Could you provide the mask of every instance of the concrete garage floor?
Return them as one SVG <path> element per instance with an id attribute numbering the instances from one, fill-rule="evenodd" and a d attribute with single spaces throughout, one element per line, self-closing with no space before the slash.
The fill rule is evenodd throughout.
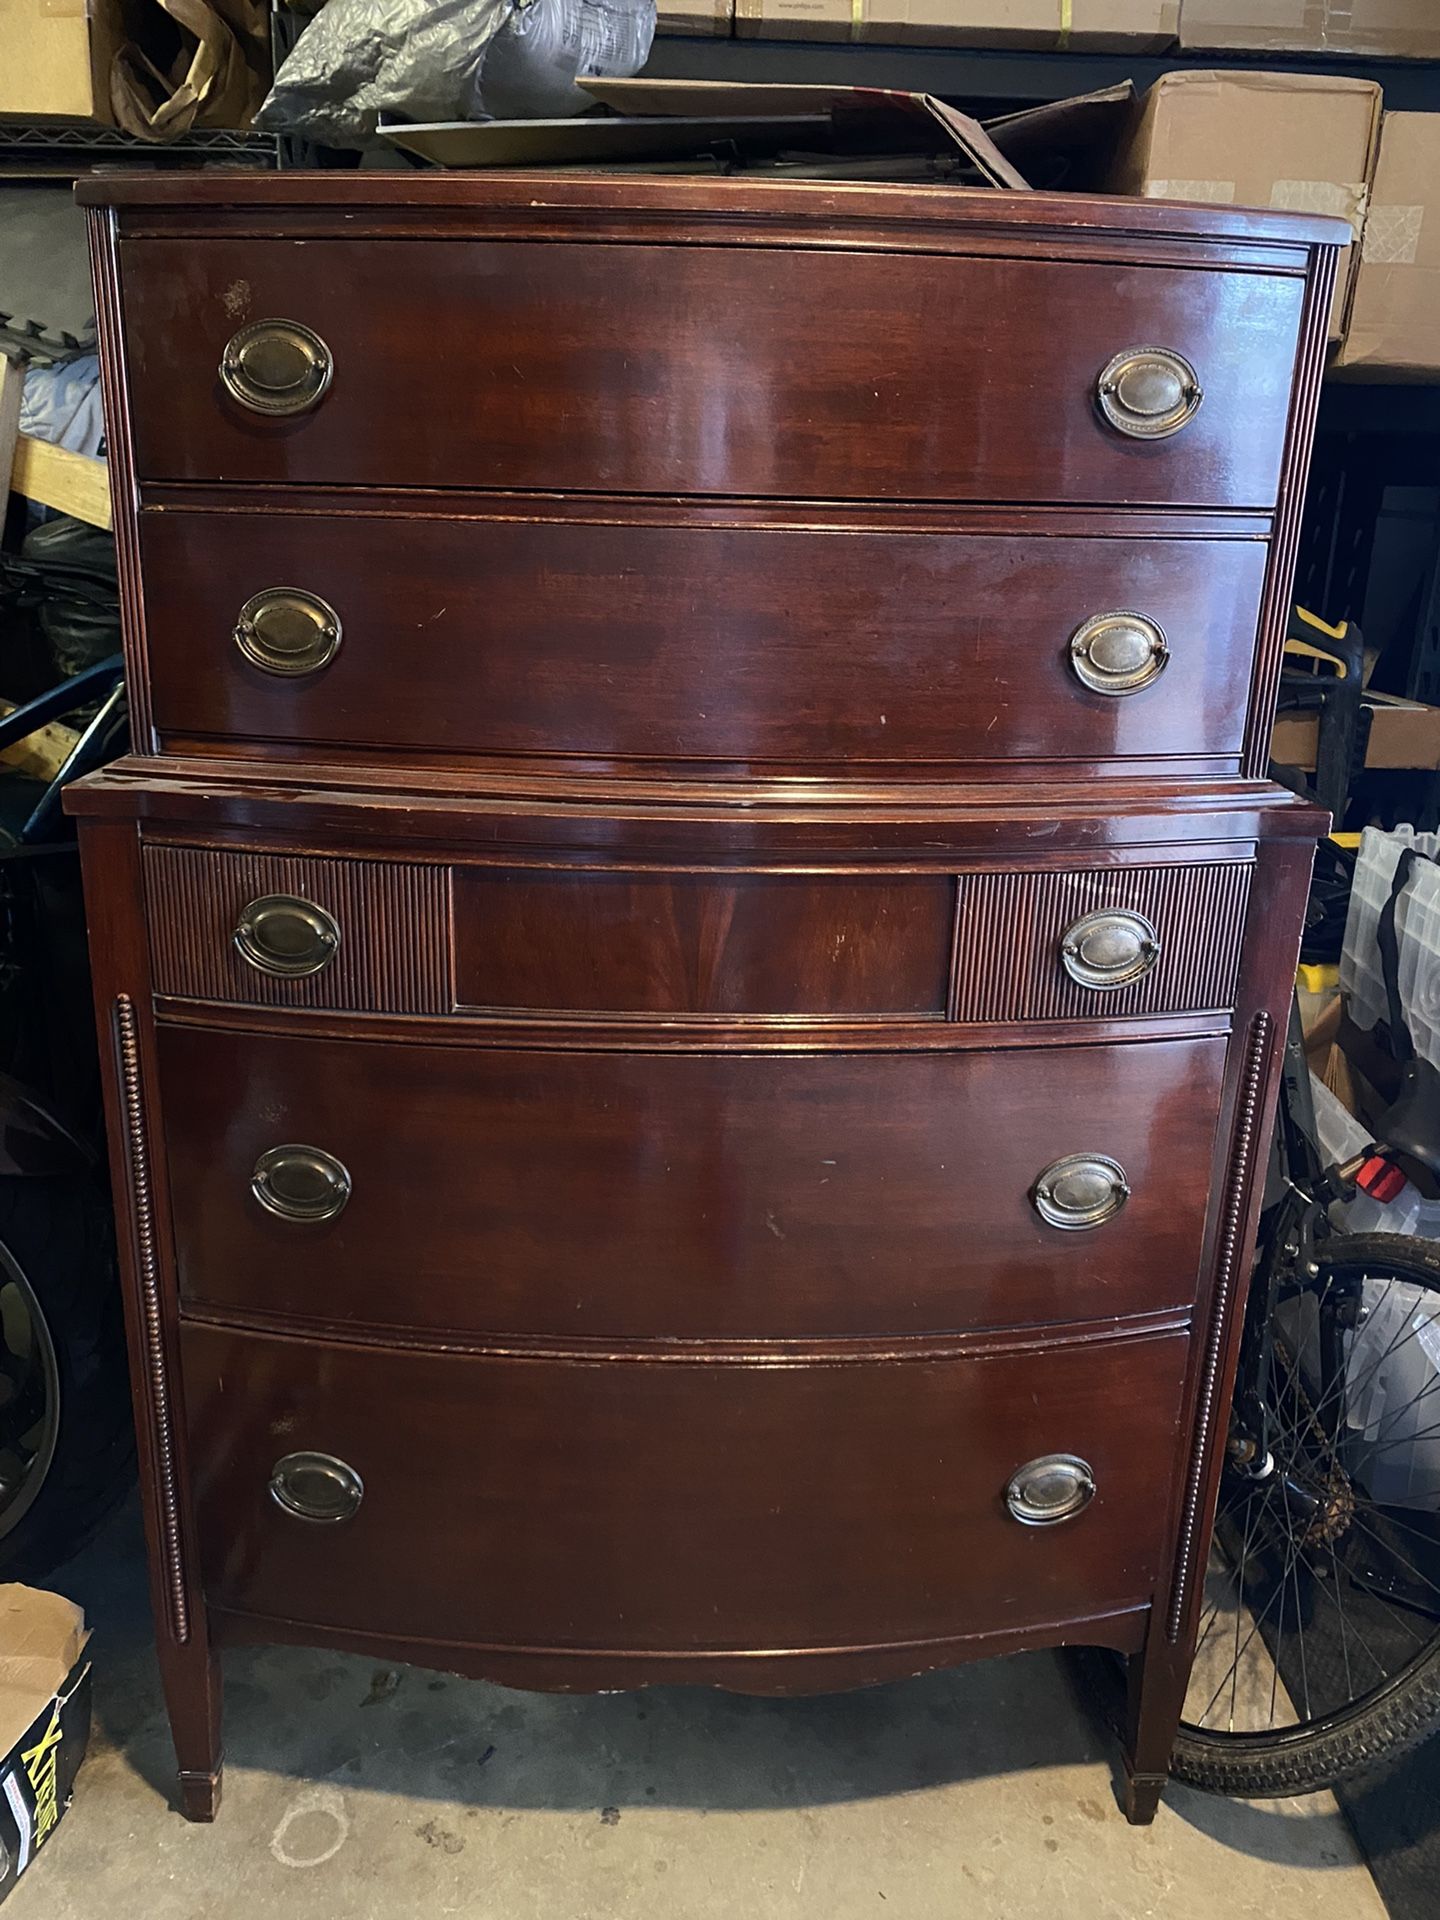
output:
<path id="1" fill-rule="evenodd" d="M 221 1818 L 213 1828 L 188 1827 L 166 1804 L 172 1762 L 152 1654 L 136 1521 L 128 1514 L 52 1583 L 84 1604 L 94 1626 L 96 1726 L 72 1810 L 7 1903 L 4 1920 L 363 1920 L 456 1914 L 482 1920 L 957 1920 L 1250 1920 L 1383 1920 L 1384 1909 L 1330 1800 L 1240 1806 L 1173 1788 L 1153 1829 L 1128 1829 L 1114 1803 L 1108 1743 L 1063 1658 L 1035 1654 L 840 1697 L 775 1703 L 681 1689 L 602 1697 L 539 1697 L 345 1656 L 281 1649 L 227 1657 L 228 1764 Z"/>

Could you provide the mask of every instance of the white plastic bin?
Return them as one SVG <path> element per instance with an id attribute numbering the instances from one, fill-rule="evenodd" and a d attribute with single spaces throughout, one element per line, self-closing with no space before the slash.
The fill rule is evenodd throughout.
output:
<path id="1" fill-rule="evenodd" d="M 1404 825 L 1388 831 L 1367 827 L 1363 833 L 1350 901 L 1340 965 L 1340 980 L 1351 1018 L 1366 1031 L 1388 1016 L 1377 933 L 1380 914 L 1387 900 L 1400 854 L 1408 846 L 1429 857 L 1418 863 L 1397 909 L 1398 975 L 1401 999 L 1417 1052 L 1440 1068 L 1440 863 L 1440 834 L 1416 834 L 1412 828 Z"/>

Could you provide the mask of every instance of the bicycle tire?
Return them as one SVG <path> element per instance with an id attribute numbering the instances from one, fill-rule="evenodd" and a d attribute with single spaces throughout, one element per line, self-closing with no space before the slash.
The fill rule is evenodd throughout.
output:
<path id="1" fill-rule="evenodd" d="M 1386 1683 L 1348 1707 L 1310 1723 L 1271 1732 L 1235 1734 L 1182 1725 L 1169 1763 L 1172 1778 L 1202 1790 L 1243 1798 L 1291 1797 L 1331 1788 L 1419 1746 L 1440 1729 L 1440 1625 L 1428 1645 Z M 1411 1281 L 1440 1295 L 1440 1245 L 1410 1236 L 1379 1233 L 1337 1237 L 1317 1252 L 1322 1272 L 1361 1265 L 1371 1274 Z"/>

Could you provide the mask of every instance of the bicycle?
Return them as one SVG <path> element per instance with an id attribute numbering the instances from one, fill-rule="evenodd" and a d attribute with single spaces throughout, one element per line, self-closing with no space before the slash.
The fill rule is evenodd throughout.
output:
<path id="1" fill-rule="evenodd" d="M 1171 1761 L 1172 1776 L 1202 1789 L 1250 1798 L 1289 1796 L 1331 1787 L 1420 1743 L 1440 1727 L 1440 1468 L 1413 1486 L 1416 1445 L 1440 1434 L 1440 1245 L 1407 1235 L 1345 1232 L 1332 1211 L 1360 1190 L 1387 1200 L 1412 1176 L 1440 1185 L 1440 1072 L 1414 1053 L 1397 985 L 1395 912 L 1417 856 L 1403 855 L 1380 926 L 1392 1045 L 1404 1064 L 1399 1097 L 1383 1118 L 1376 1143 L 1344 1163 L 1328 1164 L 1321 1148 L 1297 1011 L 1292 1014 L 1257 1252 L 1242 1339 L 1209 1574 L 1184 1718 Z"/>

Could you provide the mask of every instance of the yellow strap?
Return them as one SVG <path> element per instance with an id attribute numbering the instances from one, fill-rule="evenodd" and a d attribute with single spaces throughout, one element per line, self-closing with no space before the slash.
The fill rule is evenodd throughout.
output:
<path id="1" fill-rule="evenodd" d="M 1287 637 L 1283 651 L 1287 658 L 1315 660 L 1323 662 L 1335 669 L 1335 678 L 1344 679 L 1348 674 L 1348 664 L 1337 656 L 1311 643 Z"/>
<path id="2" fill-rule="evenodd" d="M 1344 639 L 1348 631 L 1348 622 L 1343 621 L 1336 625 L 1328 624 L 1304 607 L 1297 604 L 1294 610 L 1297 617 L 1306 624 L 1336 639 Z"/>
<path id="3" fill-rule="evenodd" d="M 857 42 L 862 36 L 866 0 L 851 0 L 851 39 Z"/>
<path id="4" fill-rule="evenodd" d="M 1059 38 L 1059 45 L 1062 51 L 1067 47 L 1073 24 L 1073 0 L 1059 0 L 1060 17 Z"/>

